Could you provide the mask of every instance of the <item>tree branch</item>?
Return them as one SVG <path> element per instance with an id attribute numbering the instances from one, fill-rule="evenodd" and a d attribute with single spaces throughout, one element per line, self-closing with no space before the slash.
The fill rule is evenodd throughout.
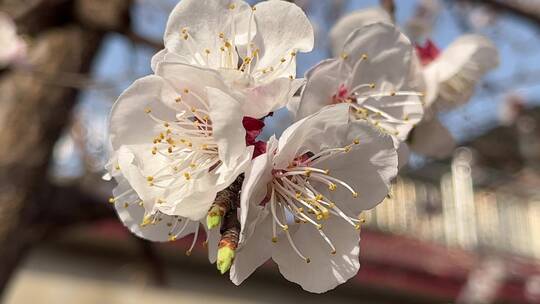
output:
<path id="1" fill-rule="evenodd" d="M 460 0 L 461 2 L 465 2 L 488 6 L 497 11 L 511 14 L 518 17 L 525 19 L 539 27 L 540 27 L 540 4 L 527 4 L 530 3 L 539 3 L 535 1 L 526 2 L 524 1 L 512 1 L 490 0 Z"/>

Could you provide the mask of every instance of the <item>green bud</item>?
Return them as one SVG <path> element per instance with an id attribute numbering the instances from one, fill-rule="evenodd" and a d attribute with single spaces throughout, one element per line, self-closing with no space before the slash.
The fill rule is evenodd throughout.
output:
<path id="1" fill-rule="evenodd" d="M 227 272 L 230 268 L 234 259 L 235 255 L 235 250 L 232 249 L 227 246 L 226 246 L 219 249 L 217 255 L 217 267 L 221 274 L 223 274 Z"/>
<path id="2" fill-rule="evenodd" d="M 213 229 L 220 226 L 221 220 L 221 216 L 217 214 L 208 214 L 206 219 L 207 221 L 208 230 L 209 229 Z"/>

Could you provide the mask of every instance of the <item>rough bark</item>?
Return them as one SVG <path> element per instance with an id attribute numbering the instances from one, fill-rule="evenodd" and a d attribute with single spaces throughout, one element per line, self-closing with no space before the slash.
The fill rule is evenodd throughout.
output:
<path id="1" fill-rule="evenodd" d="M 84 30 L 75 26 L 50 29 L 38 36 L 32 48 L 31 64 L 39 68 L 42 73 L 40 77 L 34 77 L 31 72 L 18 70 L 7 73 L 0 80 L 0 86 L 2 93 L 0 97 L 0 219 L 0 247 L 4 249 L 0 253 L 0 289 L 4 288 L 14 268 L 28 245 L 40 237 L 40 232 L 32 230 L 30 220 L 37 204 L 48 204 L 47 200 L 39 201 L 46 186 L 47 169 L 54 145 L 64 127 L 69 120 L 71 110 L 75 104 L 77 92 L 71 89 L 50 85 L 46 78 L 54 79 L 56 75 L 63 72 L 78 73 L 87 71 L 100 43 L 101 34 Z"/>

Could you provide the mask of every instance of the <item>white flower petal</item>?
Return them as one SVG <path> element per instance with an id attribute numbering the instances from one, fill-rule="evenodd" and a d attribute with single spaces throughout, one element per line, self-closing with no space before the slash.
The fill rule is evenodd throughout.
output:
<path id="1" fill-rule="evenodd" d="M 272 220 L 271 216 L 265 216 L 261 222 L 257 222 L 256 229 L 244 246 L 243 246 L 237 250 L 235 260 L 230 270 L 230 279 L 234 284 L 239 285 L 259 267 L 265 263 L 272 256 L 272 241 L 271 243 L 272 235 L 271 236 L 272 230 L 271 226 Z"/>
<path id="2" fill-rule="evenodd" d="M 275 111 L 284 106 L 288 103 L 292 96 L 298 89 L 303 84 L 303 80 L 292 80 L 288 78 L 277 78 L 268 83 L 262 84 L 254 87 L 248 88 L 244 91 L 246 101 L 243 107 L 243 111 L 247 117 L 261 118 L 267 115 L 271 112 Z"/>
<path id="3" fill-rule="evenodd" d="M 291 52 L 307 52 L 312 50 L 314 43 L 314 35 L 312 26 L 304 12 L 296 5 L 292 3 L 284 1 L 265 1 L 258 3 L 255 7 L 255 18 L 257 26 L 257 34 L 255 40 L 256 47 L 260 48 L 260 57 L 256 64 L 256 70 L 272 67 L 277 71 L 271 74 L 273 78 L 296 76 L 296 66 L 295 59 Z M 281 63 L 282 58 L 287 60 Z"/>
<path id="4" fill-rule="evenodd" d="M 163 214 L 160 215 L 161 220 L 155 223 L 141 227 L 141 224 L 146 214 L 145 212 L 145 208 L 133 203 L 126 207 L 125 202 L 128 201 L 137 201 L 138 196 L 134 193 L 115 202 L 115 208 L 123 224 L 133 233 L 139 237 L 156 242 L 166 242 L 171 240 L 169 234 L 174 224 L 178 219 L 174 217 Z M 113 194 L 117 196 L 125 192 L 130 190 L 130 186 L 121 176 L 118 181 L 119 183 L 117 187 L 113 190 Z M 194 233 L 200 222 L 189 222 L 181 234 L 178 235 L 178 238 Z M 188 219 L 181 219 L 182 225 Z"/>
<path id="5" fill-rule="evenodd" d="M 186 110 L 186 105 L 204 109 L 205 106 L 200 99 L 206 100 L 206 87 L 212 87 L 227 92 L 228 88 L 217 71 L 190 65 L 165 61 L 157 65 L 156 75 L 160 76 L 176 91 L 176 95 L 163 100 L 163 102 L 178 111 Z M 182 102 L 177 104 L 176 99 L 178 96 L 182 96 Z M 186 88 L 189 93 L 185 93 Z M 196 95 L 190 93 L 196 93 Z"/>
<path id="6" fill-rule="evenodd" d="M 329 175 L 345 182 L 358 194 L 358 198 L 353 198 L 350 191 L 339 184 L 335 191 L 330 191 L 327 186 L 323 185 L 317 189 L 340 207 L 352 212 L 349 216 L 355 216 L 362 211 L 370 209 L 382 202 L 389 191 L 391 181 L 396 177 L 398 169 L 398 156 L 391 137 L 381 134 L 366 123 L 359 121 L 354 121 L 343 127 L 340 133 L 347 134 L 334 142 L 334 147 L 341 147 L 351 143 L 356 139 L 360 142 L 352 146 L 350 152 L 337 154 L 316 164 L 318 168 L 329 170 Z"/>
<path id="7" fill-rule="evenodd" d="M 163 96 L 167 96 L 171 94 L 171 90 L 161 77 L 151 75 L 140 79 L 136 81 L 127 89 L 122 93 L 112 108 L 109 118 L 109 129 L 110 139 L 113 149 L 117 149 L 122 145 L 126 145 L 147 143 L 151 143 L 154 136 L 159 133 L 158 128 L 158 124 L 145 113 L 145 109 L 150 109 L 156 115 L 164 119 L 174 120 L 174 111 L 161 102 Z"/>
<path id="8" fill-rule="evenodd" d="M 384 23 L 393 24 L 392 19 L 388 13 L 383 9 L 379 7 L 373 7 L 365 9 L 358 10 L 340 18 L 332 28 L 329 34 L 333 56 L 338 57 L 341 53 L 346 40 L 352 32 L 359 28 L 375 23 L 383 22 Z"/>
<path id="9" fill-rule="evenodd" d="M 164 38 L 166 47 L 169 51 L 190 59 L 189 63 L 214 68 L 222 67 L 222 53 L 219 49 L 225 44 L 219 33 L 223 33 L 223 38 L 229 40 L 238 38 L 240 43 L 244 42 L 247 33 L 252 11 L 248 4 L 240 0 L 182 0 L 173 10 L 169 18 Z M 228 52 L 230 64 L 237 63 L 237 53 L 232 46 Z M 205 50 L 211 51 L 208 55 Z"/>
<path id="10" fill-rule="evenodd" d="M 306 255 L 311 261 L 307 263 L 297 256 L 287 241 L 282 237 L 275 245 L 272 257 L 279 267 L 280 271 L 285 278 L 300 285 L 306 291 L 317 293 L 322 293 L 334 288 L 356 275 L 360 267 L 358 258 L 360 237 L 358 231 L 351 228 L 349 224 L 339 218 L 331 217 L 325 222 L 322 230 L 332 242 L 336 250 L 336 254 L 331 255 L 331 249 L 321 237 L 317 229 L 309 224 L 301 225 L 297 232 L 292 235 L 293 239 L 298 249 Z"/>
<path id="11" fill-rule="evenodd" d="M 345 57 L 344 62 L 354 69 L 349 82 L 350 89 L 361 84 L 369 84 L 374 83 L 377 89 L 389 84 L 396 89 L 401 89 L 404 85 L 408 84 L 407 78 L 410 74 L 412 50 L 412 46 L 408 38 L 392 25 L 381 23 L 371 24 L 353 32 L 346 41 L 343 52 Z"/>
<path id="12" fill-rule="evenodd" d="M 333 96 L 338 92 L 340 85 L 344 84 L 349 76 L 350 70 L 346 65 L 343 65 L 341 61 L 337 59 L 329 59 L 321 62 L 306 73 L 307 82 L 302 95 L 296 118 L 298 120 L 314 113 L 318 111 L 325 106 L 332 104 Z"/>
<path id="13" fill-rule="evenodd" d="M 240 236 L 240 246 L 242 246 L 244 240 L 249 237 L 258 223 L 256 219 L 260 217 L 260 205 L 267 194 L 267 184 L 271 181 L 272 175 L 271 176 L 273 154 L 277 146 L 277 141 L 275 137 L 271 137 L 267 144 L 267 152 L 257 157 L 251 162 L 251 166 L 245 171 L 245 177 L 240 195 L 240 221 L 242 229 Z"/>
<path id="14" fill-rule="evenodd" d="M 214 140 L 218 146 L 218 151 L 220 159 L 226 167 L 232 167 L 241 156 L 247 152 L 245 137 L 246 133 L 242 123 L 243 113 L 241 109 L 241 104 L 236 100 L 222 91 L 216 88 L 208 87 L 207 91 L 209 103 L 209 111 L 212 124 L 213 134 Z"/>
<path id="15" fill-rule="evenodd" d="M 331 146 L 335 140 L 343 135 L 337 133 L 344 131 L 339 126 L 349 123 L 349 104 L 336 104 L 338 105 L 329 106 L 316 113 L 297 122 L 285 130 L 279 140 L 279 145 L 278 152 L 274 160 L 274 166 L 277 168 L 285 168 L 297 156 L 307 151 L 318 151 L 323 147 Z"/>

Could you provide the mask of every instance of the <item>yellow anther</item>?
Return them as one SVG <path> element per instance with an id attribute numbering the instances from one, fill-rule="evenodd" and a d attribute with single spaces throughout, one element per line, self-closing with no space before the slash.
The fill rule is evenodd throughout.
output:
<path id="1" fill-rule="evenodd" d="M 290 53 L 291 57 L 295 57 L 296 55 L 296 51 L 295 53 L 294 51 Z"/>
<path id="2" fill-rule="evenodd" d="M 190 180 L 191 178 L 191 174 L 187 172 L 184 173 L 184 177 L 186 180 Z"/>
<path id="3" fill-rule="evenodd" d="M 168 153 L 172 153 L 173 151 L 172 147 L 168 147 Z"/>
<path id="4" fill-rule="evenodd" d="M 188 147 L 192 147 L 193 146 L 191 142 L 187 142 L 187 144 L 186 144 Z"/>
<path id="5" fill-rule="evenodd" d="M 191 107 L 190 110 L 190 111 L 194 113 L 198 110 L 194 107 Z M 196 121 L 197 123 L 199 122 L 197 121 Z"/>
<path id="6" fill-rule="evenodd" d="M 392 92 L 391 91 L 390 96 L 395 96 L 396 94 L 396 92 Z"/>
<path id="7" fill-rule="evenodd" d="M 337 187 L 336 184 L 332 183 L 330 183 L 328 187 L 330 191 L 332 191 L 336 190 Z"/>
<path id="8" fill-rule="evenodd" d="M 173 224 L 170 222 L 169 222 L 165 224 L 169 227 L 172 227 Z"/>
<path id="9" fill-rule="evenodd" d="M 272 239 L 271 239 L 273 243 L 277 243 L 278 239 L 277 237 L 272 237 Z"/>
<path id="10" fill-rule="evenodd" d="M 231 10 L 234 10 L 236 7 L 237 6 L 233 3 L 232 2 L 229 6 L 230 11 Z"/>
<path id="11" fill-rule="evenodd" d="M 288 231 L 289 228 L 288 225 L 284 225 L 282 229 L 285 231 Z"/>
<path id="12" fill-rule="evenodd" d="M 252 7 L 252 11 L 256 11 L 256 7 Z"/>
<path id="13" fill-rule="evenodd" d="M 328 208 L 333 209 L 335 207 L 335 203 L 331 202 L 328 206 Z"/>
<path id="14" fill-rule="evenodd" d="M 182 91 L 186 94 L 189 94 L 190 92 L 191 91 L 187 88 L 186 88 Z"/>
<path id="15" fill-rule="evenodd" d="M 344 149 L 345 152 L 347 153 L 351 151 L 352 147 L 350 146 L 346 146 Z"/>
<path id="16" fill-rule="evenodd" d="M 359 224 L 357 224 L 353 227 L 357 230 L 360 230 L 361 229 L 361 225 Z"/>
<path id="17" fill-rule="evenodd" d="M 325 169 L 324 172 L 325 175 L 329 175 L 330 171 L 329 169 Z"/>
<path id="18" fill-rule="evenodd" d="M 184 37 L 183 38 L 184 40 L 188 40 L 189 36 L 190 35 L 186 34 L 182 36 Z"/>
<path id="19" fill-rule="evenodd" d="M 153 147 L 151 153 L 154 155 L 158 154 L 157 153 L 157 148 L 155 147 Z"/>
<path id="20" fill-rule="evenodd" d="M 300 192 L 296 192 L 295 195 L 296 198 L 299 199 L 303 196 L 302 195 Z"/>
<path id="21" fill-rule="evenodd" d="M 285 58 L 281 58 L 280 60 L 282 63 L 286 62 L 286 59 Z"/>
<path id="22" fill-rule="evenodd" d="M 362 54 L 361 57 L 362 60 L 364 60 L 368 59 L 368 55 L 366 54 Z"/>
<path id="23" fill-rule="evenodd" d="M 162 133 L 161 134 L 160 132 L 159 137 L 161 140 L 165 139 L 165 135 Z"/>
<path id="24" fill-rule="evenodd" d="M 410 118 L 409 115 L 405 115 L 403 118 L 403 120 L 408 121 L 409 121 Z"/>
<path id="25" fill-rule="evenodd" d="M 251 62 L 251 58 L 249 57 L 245 57 L 244 59 L 244 63 L 247 64 L 249 64 Z"/>
<path id="26" fill-rule="evenodd" d="M 142 227 L 144 227 L 150 224 L 151 224 L 152 220 L 152 216 L 145 216 L 142 221 L 140 225 Z"/>
<path id="27" fill-rule="evenodd" d="M 220 47 L 220 49 L 223 53 L 225 50 L 225 48 L 224 47 Z"/>
<path id="28" fill-rule="evenodd" d="M 312 171 L 308 169 L 309 170 L 306 170 L 304 174 L 308 177 L 310 177 L 312 172 Z"/>
<path id="29" fill-rule="evenodd" d="M 129 207 L 129 203 L 125 202 L 127 203 L 124 203 L 124 208 L 128 208 Z"/>
<path id="30" fill-rule="evenodd" d="M 152 112 L 151 108 L 148 107 L 144 109 L 145 113 L 147 113 L 147 114 Z"/>
<path id="31" fill-rule="evenodd" d="M 353 142 L 355 145 L 359 144 L 360 143 L 359 139 L 354 139 Z"/>
<path id="32" fill-rule="evenodd" d="M 305 258 L 305 262 L 309 264 L 311 262 L 310 258 Z"/>
<path id="33" fill-rule="evenodd" d="M 219 36 L 219 38 L 223 39 L 225 35 L 223 32 L 220 32 L 218 36 Z"/>
<path id="34" fill-rule="evenodd" d="M 155 179 L 151 176 L 148 176 L 147 179 L 148 182 L 151 182 Z"/>
<path id="35" fill-rule="evenodd" d="M 187 34 L 188 33 L 188 29 L 186 28 L 182 28 L 181 32 L 183 33 L 181 34 Z"/>
<path id="36" fill-rule="evenodd" d="M 332 250 L 331 253 L 331 255 L 335 255 L 336 254 L 336 250 Z"/>
<path id="37" fill-rule="evenodd" d="M 228 41 L 226 41 L 224 45 L 226 48 L 231 48 L 232 46 L 230 42 Z"/>
<path id="38" fill-rule="evenodd" d="M 323 196 L 321 194 L 317 194 L 315 197 L 315 200 L 323 200 Z"/>
<path id="39" fill-rule="evenodd" d="M 289 75 L 289 79 L 293 80 L 294 78 L 294 76 L 293 75 Z"/>
<path id="40" fill-rule="evenodd" d="M 114 197 L 110 197 L 112 198 L 109 198 L 108 202 L 109 200 L 109 203 L 113 204 L 117 201 L 116 200 Z"/>
<path id="41" fill-rule="evenodd" d="M 370 86 L 370 88 L 374 89 L 376 87 L 375 83 L 372 83 L 368 86 Z"/>
<path id="42" fill-rule="evenodd" d="M 359 194 L 357 192 L 353 192 L 352 194 L 353 198 L 357 198 Z"/>
<path id="43" fill-rule="evenodd" d="M 318 224 L 316 228 L 319 230 L 320 230 L 324 227 L 320 224 L 319 225 Z"/>
<path id="44" fill-rule="evenodd" d="M 202 146 L 201 144 L 201 148 L 205 150 L 209 149 L 208 148 L 208 145 L 207 144 L 203 144 Z"/>
<path id="45" fill-rule="evenodd" d="M 176 98 L 175 101 L 177 103 L 178 103 L 182 102 L 182 98 L 180 96 Z"/>
<path id="46" fill-rule="evenodd" d="M 187 250 L 185 253 L 186 256 L 191 256 L 192 252 L 191 250 Z"/>
<path id="47" fill-rule="evenodd" d="M 145 206 L 144 205 L 144 202 L 142 201 L 141 201 L 137 204 L 141 207 Z"/>
<path id="48" fill-rule="evenodd" d="M 120 170 L 120 166 L 117 164 L 115 167 L 116 170 Z"/>
<path id="49" fill-rule="evenodd" d="M 172 241 L 176 241 L 177 238 L 175 237 L 177 236 L 171 235 L 168 240 L 172 242 Z"/>
<path id="50" fill-rule="evenodd" d="M 340 57 L 344 60 L 348 59 L 349 57 L 350 56 L 346 53 L 345 52 L 341 53 Z"/>

